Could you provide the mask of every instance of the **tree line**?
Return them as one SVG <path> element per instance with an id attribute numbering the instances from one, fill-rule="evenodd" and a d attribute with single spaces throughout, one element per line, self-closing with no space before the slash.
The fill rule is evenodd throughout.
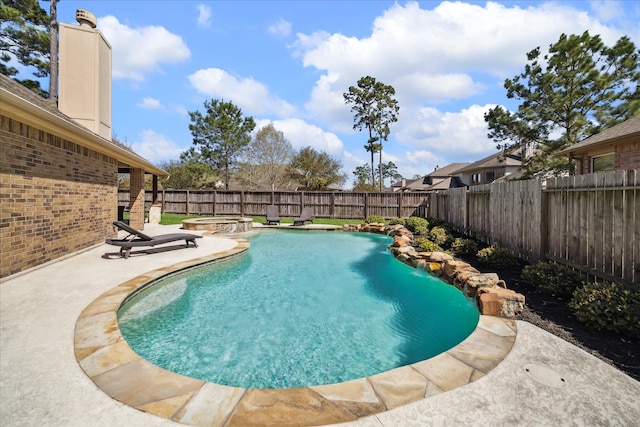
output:
<path id="1" fill-rule="evenodd" d="M 623 36 L 612 46 L 605 45 L 600 36 L 585 32 L 579 35 L 562 34 L 557 42 L 550 45 L 545 55 L 538 46 L 526 54 L 527 61 L 522 72 L 504 83 L 507 97 L 520 103 L 513 112 L 498 104 L 484 114 L 488 129 L 488 138 L 496 142 L 497 149 L 520 155 L 523 162 L 523 178 L 571 174 L 573 166 L 568 158 L 554 155 L 559 151 L 640 113 L 640 52 L 628 36 Z M 288 189 L 305 188 L 317 190 L 343 185 L 348 177 L 341 172 L 342 164 L 326 153 L 308 146 L 296 151 L 282 133 L 270 125 L 258 130 L 252 138 L 255 122 L 252 117 L 244 117 L 241 110 L 230 101 L 213 100 L 204 102 L 204 112 L 190 111 L 193 145 L 178 158 L 159 165 L 172 174 L 164 186 L 170 188 L 203 188 L 228 187 L 232 179 L 247 189 Z M 50 14 L 41 8 L 37 0 L 3 0 L 0 4 L 0 71 L 41 95 L 55 101 L 57 64 L 49 59 L 57 57 L 56 0 L 50 0 Z M 395 88 L 365 75 L 343 93 L 345 104 L 350 105 L 354 121 L 353 129 L 367 132 L 365 150 L 370 153 L 370 162 L 354 169 L 354 189 L 360 191 L 381 191 L 386 180 L 401 179 L 394 162 L 382 162 L 383 143 L 388 141 L 392 124 L 398 121 L 399 104 L 395 99 Z M 17 63 L 30 71 L 33 78 L 19 78 Z M 50 77 L 49 91 L 44 90 L 36 78 Z M 377 168 L 374 155 L 378 154 Z"/>

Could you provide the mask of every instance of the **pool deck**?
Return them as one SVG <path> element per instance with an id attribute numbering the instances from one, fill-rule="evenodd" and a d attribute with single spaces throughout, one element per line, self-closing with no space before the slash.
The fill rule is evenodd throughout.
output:
<path id="1" fill-rule="evenodd" d="M 0 426 L 42 425 L 53 426 L 176 426 L 177 422 L 133 408 L 137 400 L 142 409 L 180 408 L 164 417 L 176 416 L 184 422 L 220 425 L 301 425 L 322 423 L 323 417 L 292 420 L 289 416 L 298 409 L 295 399 L 289 403 L 270 402 L 267 393 L 260 397 L 253 391 L 241 391 L 245 412 L 233 412 L 246 418 L 227 416 L 217 424 L 209 422 L 212 410 L 229 413 L 230 404 L 215 386 L 192 380 L 192 388 L 152 403 L 148 397 L 155 390 L 143 384 L 129 394 L 131 407 L 114 399 L 96 385 L 95 379 L 105 389 L 121 388 L 109 379 L 110 373 L 129 365 L 134 376 L 145 370 L 142 360 L 113 357 L 91 364 L 100 353 L 96 350 L 78 351 L 91 348 L 91 340 L 112 337 L 113 330 L 97 329 L 79 347 L 76 333 L 84 330 L 82 318 L 99 313 L 88 307 L 125 282 L 140 284 L 140 275 L 149 278 L 149 272 L 166 271 L 168 266 L 235 251 L 239 242 L 216 235 L 198 239 L 199 248 L 164 251 L 158 248 L 151 254 L 133 254 L 128 260 L 103 258 L 104 252 L 115 252 L 113 247 L 101 245 L 20 275 L 5 279 L 0 284 Z M 357 426 L 527 425 L 640 425 L 640 383 L 578 348 L 526 322 L 506 322 L 484 319 L 465 347 L 454 348 L 445 354 L 414 365 L 405 374 L 413 377 L 404 383 L 405 390 L 395 394 L 388 391 L 399 385 L 398 379 L 373 378 L 354 383 L 348 399 L 343 395 L 348 388 L 337 391 L 327 387 L 316 387 L 298 395 L 297 399 L 343 412 L 348 419 L 355 419 L 364 409 L 383 404 L 383 411 L 339 425 Z M 152 235 L 178 231 L 178 227 L 147 225 L 144 232 Z M 469 349 L 475 345 L 494 356 L 503 349 L 502 361 L 494 362 Z M 395 399 L 411 399 L 416 390 L 428 397 L 400 406 Z M 268 418 L 256 410 L 270 405 L 272 409 Z M 354 394 L 363 405 L 343 404 L 340 409 L 340 402 L 354 401 Z M 103 364 L 115 361 L 118 369 Z M 490 337 L 486 342 L 472 337 Z M 95 374 L 92 380 L 85 370 Z M 115 303 L 107 297 L 104 303 Z"/>

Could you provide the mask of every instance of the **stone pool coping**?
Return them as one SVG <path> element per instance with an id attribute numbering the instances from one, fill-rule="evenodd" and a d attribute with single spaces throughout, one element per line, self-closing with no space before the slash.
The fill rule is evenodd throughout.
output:
<path id="1" fill-rule="evenodd" d="M 234 257 L 247 250 L 250 245 L 245 239 L 232 239 L 237 241 L 237 246 L 229 250 L 179 263 L 145 273 L 121 284 L 99 296 L 81 312 L 76 324 L 74 346 L 76 359 L 89 378 L 102 390 L 113 398 L 136 409 L 181 423 L 198 426 L 285 425 L 310 425 L 331 424 L 354 420 L 395 408 L 466 385 L 483 377 L 499 364 L 511 350 L 517 334 L 516 321 L 480 315 L 479 324 L 469 337 L 448 351 L 429 359 L 364 378 L 336 384 L 286 389 L 248 389 L 225 386 L 191 378 L 165 370 L 150 363 L 136 354 L 122 337 L 117 320 L 117 311 L 121 304 L 131 293 L 156 280 L 181 270 Z"/>

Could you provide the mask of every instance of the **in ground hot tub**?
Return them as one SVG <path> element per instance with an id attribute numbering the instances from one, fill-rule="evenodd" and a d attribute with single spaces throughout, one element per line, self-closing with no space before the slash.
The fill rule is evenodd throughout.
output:
<path id="1" fill-rule="evenodd" d="M 215 233 L 237 233 L 251 231 L 253 222 L 252 218 L 238 217 L 207 217 L 205 218 L 196 218 L 183 220 L 183 229 L 188 230 L 206 230 Z"/>

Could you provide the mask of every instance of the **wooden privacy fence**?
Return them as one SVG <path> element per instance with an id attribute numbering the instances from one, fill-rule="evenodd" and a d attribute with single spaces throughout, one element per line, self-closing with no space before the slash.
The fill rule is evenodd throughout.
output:
<path id="1" fill-rule="evenodd" d="M 304 192 L 282 191 L 262 191 L 164 190 L 158 193 L 158 202 L 161 206 L 163 213 L 198 215 L 262 216 L 266 215 L 266 205 L 278 205 L 280 216 L 285 217 L 299 216 L 303 207 L 310 207 L 316 217 L 351 219 L 363 219 L 372 214 L 386 218 L 407 217 L 413 216 L 426 217 L 429 198 L 428 193 L 379 193 L 357 192 Z M 129 206 L 129 191 L 120 191 L 118 202 L 120 206 Z M 152 202 L 152 194 L 148 191 L 145 195 L 145 209 L 148 210 Z"/>
<path id="2" fill-rule="evenodd" d="M 442 191 L 433 197 L 427 215 L 446 220 L 457 230 L 485 242 L 506 247 L 519 257 L 533 263 L 539 260 L 549 259 L 602 278 L 636 285 L 640 283 L 640 170 L 630 170 L 548 179 L 544 182 L 539 180 L 504 182 Z"/>

